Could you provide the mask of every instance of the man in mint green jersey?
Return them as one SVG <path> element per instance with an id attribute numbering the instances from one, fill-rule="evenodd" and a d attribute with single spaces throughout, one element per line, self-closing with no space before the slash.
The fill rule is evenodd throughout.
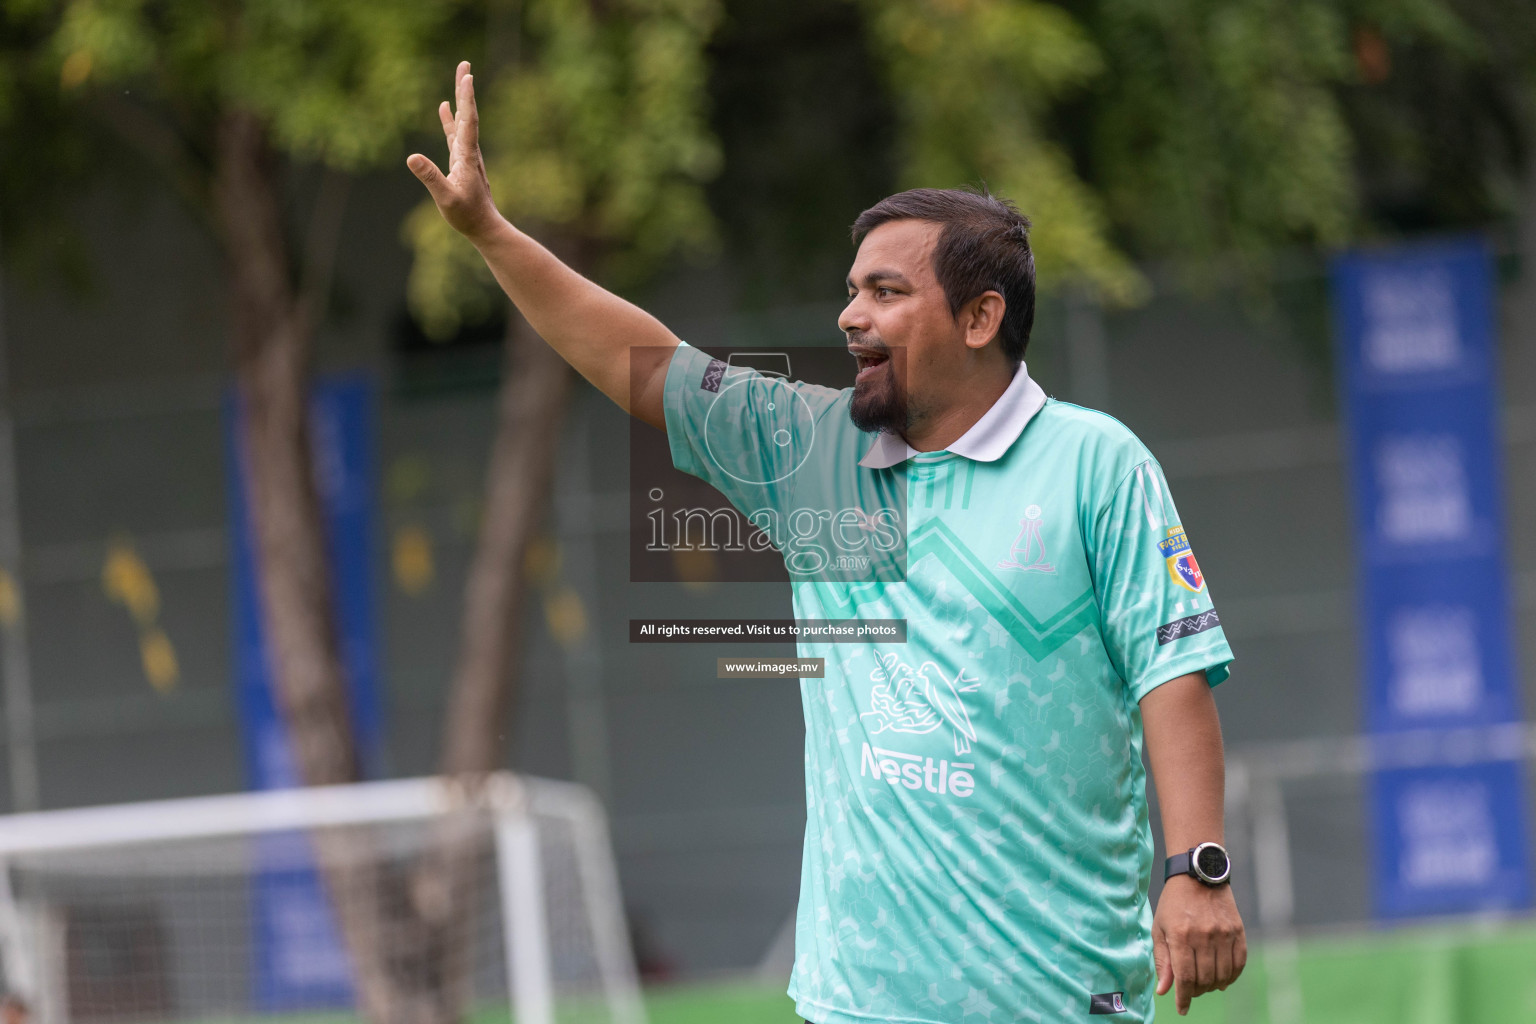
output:
<path id="1" fill-rule="evenodd" d="M 1125 427 L 1105 415 L 1046 398 L 1022 362 L 1033 318 L 1034 274 L 1025 219 L 1006 202 L 970 191 L 918 190 L 893 196 L 860 215 L 847 306 L 839 320 L 858 368 L 853 387 L 836 391 L 732 367 L 682 343 L 655 319 L 576 274 L 496 213 L 480 162 L 472 83 L 464 63 L 457 78 L 457 113 L 441 108 L 451 158 L 447 176 L 420 154 L 408 160 L 447 220 L 476 245 L 508 295 L 552 348 L 630 413 L 666 431 L 675 465 L 712 483 L 760 527 L 809 515 L 868 557 L 832 572 L 813 549 L 784 547 L 799 619 L 906 619 L 906 643 L 800 643 L 800 656 L 826 658 L 826 678 L 801 680 L 806 727 L 807 826 L 790 995 L 813 1024 L 997 1022 L 1153 1018 L 1153 995 L 1174 988 L 1178 1007 L 1237 978 L 1247 958 L 1243 927 L 1230 893 L 1222 824 L 1223 754 L 1211 687 L 1225 679 L 1232 655 L 1157 461 Z M 1154 917 L 1147 898 L 1152 856 L 1141 756 L 1143 741 L 1160 791 L 1168 877 Z"/>

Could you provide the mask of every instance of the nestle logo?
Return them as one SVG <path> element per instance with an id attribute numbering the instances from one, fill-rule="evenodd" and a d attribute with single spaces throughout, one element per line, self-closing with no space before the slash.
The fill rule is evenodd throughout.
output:
<path id="1" fill-rule="evenodd" d="M 976 788 L 972 773 L 975 763 L 936 761 L 929 757 L 873 747 L 867 742 L 862 745 L 861 777 L 875 777 L 895 786 L 964 798 L 971 796 Z"/>

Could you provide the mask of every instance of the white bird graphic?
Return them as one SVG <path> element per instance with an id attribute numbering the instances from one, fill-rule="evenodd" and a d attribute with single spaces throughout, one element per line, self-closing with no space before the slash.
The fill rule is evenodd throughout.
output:
<path id="1" fill-rule="evenodd" d="M 952 680 L 932 661 L 925 661 L 915 672 L 893 654 L 876 652 L 878 667 L 872 672 L 871 711 L 861 714 L 872 734 L 890 731 L 923 735 L 933 731 L 946 721 L 952 729 L 956 756 L 969 752 L 977 734 L 959 694 L 979 690 L 980 681 L 967 675 L 963 668 Z"/>

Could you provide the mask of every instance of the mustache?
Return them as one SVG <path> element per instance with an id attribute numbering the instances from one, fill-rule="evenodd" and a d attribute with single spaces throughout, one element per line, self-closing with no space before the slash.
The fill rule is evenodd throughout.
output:
<path id="1" fill-rule="evenodd" d="M 889 357 L 891 348 L 879 337 L 862 330 L 845 331 L 846 340 L 849 345 L 857 345 L 869 348 Z"/>

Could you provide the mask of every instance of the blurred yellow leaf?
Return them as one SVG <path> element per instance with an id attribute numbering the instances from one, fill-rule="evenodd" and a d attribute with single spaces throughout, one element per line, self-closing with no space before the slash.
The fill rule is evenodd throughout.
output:
<path id="1" fill-rule="evenodd" d="M 89 78 L 93 63 L 92 55 L 86 50 L 77 50 L 69 55 L 62 63 L 60 77 L 61 86 L 66 89 L 72 89 L 81 85 Z"/>
<path id="2" fill-rule="evenodd" d="M 169 692 L 179 682 L 179 665 L 173 645 L 163 630 L 158 627 L 152 627 L 141 633 L 140 644 L 141 660 L 145 676 L 156 691 L 163 694 Z"/>
<path id="3" fill-rule="evenodd" d="M 7 627 L 15 626 L 20 620 L 22 608 L 19 588 L 11 574 L 0 568 L 0 625 Z"/>
<path id="4" fill-rule="evenodd" d="M 529 544 L 524 559 L 524 569 L 530 585 L 548 588 L 557 578 L 560 570 L 561 554 L 558 543 L 551 538 L 541 537 Z"/>
<path id="5" fill-rule="evenodd" d="M 714 551 L 700 548 L 674 548 L 672 554 L 675 568 L 679 578 L 685 587 L 692 590 L 701 591 L 710 589 L 719 577 L 718 557 Z"/>
<path id="6" fill-rule="evenodd" d="M 152 624 L 158 614 L 160 603 L 158 589 L 148 568 L 129 541 L 115 541 L 110 546 L 102 569 L 102 589 L 108 599 L 124 606 L 137 624 L 142 627 Z"/>
<path id="7" fill-rule="evenodd" d="M 573 589 L 566 587 L 547 597 L 544 602 L 544 610 L 548 628 L 554 639 L 564 647 L 569 648 L 584 639 L 588 629 L 588 621 L 584 605 L 580 597 Z"/>
<path id="8" fill-rule="evenodd" d="M 391 547 L 391 564 L 396 585 L 406 594 L 414 597 L 424 592 L 431 584 L 435 575 L 432 540 L 425 528 L 417 525 L 407 525 L 395 530 Z"/>

